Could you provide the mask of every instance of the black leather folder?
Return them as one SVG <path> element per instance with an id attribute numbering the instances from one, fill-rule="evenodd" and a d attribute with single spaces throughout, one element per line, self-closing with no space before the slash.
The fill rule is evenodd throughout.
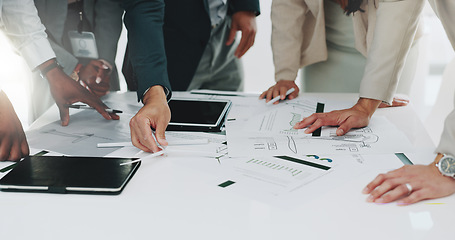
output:
<path id="1" fill-rule="evenodd" d="M 7 174 L 0 180 L 0 189 L 3 191 L 17 191 L 38 192 L 61 193 L 77 193 L 100 194 L 119 194 L 140 166 L 140 162 L 124 165 L 119 164 L 135 160 L 131 158 L 86 157 L 52 156 L 29 156 L 20 162 Z"/>

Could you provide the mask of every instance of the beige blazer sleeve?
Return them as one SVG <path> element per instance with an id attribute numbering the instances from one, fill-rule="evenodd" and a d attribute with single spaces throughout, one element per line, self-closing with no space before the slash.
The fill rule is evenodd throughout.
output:
<path id="1" fill-rule="evenodd" d="M 441 0 L 428 0 L 436 13 L 440 19 L 443 25 L 447 35 L 452 45 L 455 50 L 455 1 Z M 441 153 L 455 155 L 455 110 L 453 110 L 447 117 L 444 124 L 444 127 L 440 142 L 436 150 L 437 153 Z"/>
<path id="2" fill-rule="evenodd" d="M 369 18 L 375 17 L 374 36 L 368 50 L 364 76 L 361 82 L 360 89 L 360 97 L 370 98 L 384 101 L 391 104 L 405 60 L 415 36 L 419 21 L 419 17 L 425 2 L 422 0 L 379 0 L 379 4 L 369 4 L 368 9 L 370 15 Z M 372 8 L 376 8 L 375 12 Z M 371 16 L 374 12 L 375 16 Z"/>
<path id="3" fill-rule="evenodd" d="M 327 56 L 325 29 L 325 23 L 323 11 L 323 0 L 273 0 L 271 13 L 272 25 L 272 38 L 271 40 L 275 70 L 275 80 L 295 80 L 299 68 L 316 62 L 326 60 Z"/>
<path id="4" fill-rule="evenodd" d="M 419 15 L 424 5 L 424 0 L 364 0 L 362 7 L 366 12 L 358 12 L 353 15 L 354 30 L 356 42 L 356 48 L 368 58 L 360 88 L 360 97 L 376 99 L 391 103 L 406 56 L 414 40 L 419 20 Z M 275 80 L 295 80 L 299 68 L 327 59 L 327 50 L 325 38 L 324 0 L 274 0 L 272 4 L 272 47 L 275 69 Z"/>

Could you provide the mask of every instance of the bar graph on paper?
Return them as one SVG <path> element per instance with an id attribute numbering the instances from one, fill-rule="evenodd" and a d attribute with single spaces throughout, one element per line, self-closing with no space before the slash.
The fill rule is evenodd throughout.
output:
<path id="1" fill-rule="evenodd" d="M 272 170 L 288 172 L 291 176 L 295 177 L 304 172 L 304 171 L 295 167 L 288 166 L 281 164 L 271 162 L 257 159 L 252 158 L 245 163 L 248 164 L 254 164 L 258 166 L 262 166 L 262 167 L 271 169 Z"/>
<path id="2" fill-rule="evenodd" d="M 328 172 L 328 171 L 333 163 L 327 165 L 324 163 L 320 163 L 313 159 L 308 158 L 304 159 L 297 159 L 285 156 L 278 156 L 274 157 L 265 157 L 243 158 L 232 159 L 233 161 L 235 171 L 243 177 L 249 179 L 249 181 L 266 186 L 283 190 L 287 189 L 289 190 L 294 188 L 299 185 L 303 185 L 310 182 Z"/>

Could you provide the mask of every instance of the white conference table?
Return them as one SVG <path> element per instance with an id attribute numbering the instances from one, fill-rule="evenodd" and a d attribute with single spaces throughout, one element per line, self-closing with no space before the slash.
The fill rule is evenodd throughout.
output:
<path id="1" fill-rule="evenodd" d="M 271 202 L 240 194 L 218 186 L 217 177 L 179 164 L 185 159 L 171 158 L 157 158 L 156 160 L 144 162 L 120 195 L 111 196 L 91 195 L 0 192 L 0 210 L 1 216 L 0 233 L 1 239 L 211 239 L 423 239 L 450 239 L 455 219 L 455 196 L 426 201 L 413 205 L 403 207 L 395 204 L 376 205 L 365 201 L 366 197 L 361 191 L 365 185 L 383 170 L 372 170 L 351 178 L 347 171 L 343 184 L 313 198 L 307 198 L 304 189 L 295 192 L 291 195 L 292 201 L 277 199 Z M 385 116 L 403 130 L 419 153 L 411 158 L 414 163 L 427 163 L 432 161 L 434 147 L 422 124 L 411 106 L 397 108 L 381 109 L 374 114 Z M 31 127 L 36 128 L 59 118 L 55 106 Z M 313 94 L 328 99 L 356 100 L 356 94 Z M 109 94 L 108 99 L 136 102 L 135 92 L 124 94 Z"/>

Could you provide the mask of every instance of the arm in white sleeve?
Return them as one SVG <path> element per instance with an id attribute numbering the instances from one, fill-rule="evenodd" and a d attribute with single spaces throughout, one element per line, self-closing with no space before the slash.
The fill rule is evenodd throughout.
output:
<path id="1" fill-rule="evenodd" d="M 56 57 L 47 39 L 47 35 L 45 32 L 45 27 L 42 25 L 36 9 L 33 0 L 5 0 L 1 2 L 1 15 L 0 28 L 10 40 L 14 46 L 24 58 L 31 70 L 34 69 L 44 62 L 52 58 Z"/>
<path id="2" fill-rule="evenodd" d="M 439 0 L 429 0 L 430 3 L 433 9 L 440 19 L 443 25 L 447 35 L 454 49 L 455 49 L 455 1 Z M 436 150 L 437 153 L 450 154 L 455 156 L 455 110 L 453 110 L 447 117 L 444 124 L 444 127 L 439 144 Z"/>

